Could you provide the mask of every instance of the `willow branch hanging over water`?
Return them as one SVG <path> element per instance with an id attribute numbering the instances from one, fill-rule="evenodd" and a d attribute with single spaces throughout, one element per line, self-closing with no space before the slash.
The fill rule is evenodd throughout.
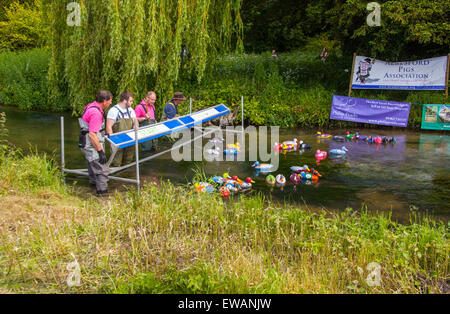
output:
<path id="1" fill-rule="evenodd" d="M 108 89 L 116 96 L 125 90 L 131 91 L 137 96 L 142 96 L 149 90 L 157 90 L 160 102 L 167 101 L 173 90 L 173 84 L 177 80 L 182 63 L 181 50 L 185 46 L 191 58 L 183 66 L 183 70 L 193 74 L 200 82 L 209 60 L 219 53 L 228 51 L 235 47 L 242 50 L 242 23 L 239 12 L 242 0 L 77 0 L 80 6 L 81 25 L 72 27 L 67 24 L 67 16 L 73 12 L 66 10 L 67 1 L 55 0 L 44 0 L 52 27 L 51 41 L 52 57 L 48 75 L 49 97 L 53 103 L 65 101 L 70 103 L 74 111 L 80 112 L 85 104 L 91 101 L 99 89 Z"/>

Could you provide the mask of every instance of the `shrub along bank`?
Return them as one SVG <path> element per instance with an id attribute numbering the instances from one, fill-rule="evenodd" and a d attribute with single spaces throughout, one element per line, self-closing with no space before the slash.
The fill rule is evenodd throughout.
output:
<path id="1" fill-rule="evenodd" d="M 306 50 L 280 55 L 278 59 L 273 59 L 269 53 L 229 55 L 220 58 L 211 63 L 206 76 L 200 83 L 194 78 L 182 73 L 174 89 L 183 91 L 186 96 L 194 98 L 193 107 L 196 111 L 222 102 L 233 109 L 240 106 L 241 96 L 244 96 L 245 106 L 244 118 L 247 123 L 255 125 L 278 125 L 282 127 L 327 128 L 339 127 L 348 128 L 375 127 L 371 125 L 329 120 L 332 94 L 347 95 L 352 58 L 331 53 L 325 64 L 318 57 L 320 51 Z M 46 79 L 50 57 L 48 51 L 36 49 L 32 51 L 0 54 L 0 104 L 16 106 L 24 110 L 57 111 L 70 110 L 70 99 L 62 104 L 49 103 Z M 355 97 L 392 100 L 416 103 L 446 103 L 444 92 L 419 91 L 356 90 L 351 93 Z M 422 105 L 412 105 L 409 122 L 409 128 L 419 128 L 421 123 Z M 157 99 L 157 116 L 161 115 L 165 99 Z M 181 113 L 187 113 L 190 106 L 186 103 L 181 109 Z M 239 114 L 235 122 L 239 123 L 241 118 Z M 145 95 L 135 95 L 139 100 Z M 122 91 L 117 91 L 113 94 L 118 95 Z M 148 90 L 154 89 L 149 85 Z"/>

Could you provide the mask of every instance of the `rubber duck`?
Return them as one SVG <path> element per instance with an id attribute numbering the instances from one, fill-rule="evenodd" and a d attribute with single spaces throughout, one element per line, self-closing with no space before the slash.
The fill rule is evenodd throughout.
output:
<path id="1" fill-rule="evenodd" d="M 237 176 L 233 176 L 232 179 L 232 180 L 237 182 L 239 184 L 243 183 L 244 181 L 238 178 Z"/>
<path id="2" fill-rule="evenodd" d="M 319 177 L 318 176 L 308 172 L 302 172 L 298 174 L 301 179 L 304 180 L 311 180 L 315 181 L 319 179 Z"/>
<path id="3" fill-rule="evenodd" d="M 317 132 L 316 135 L 317 138 L 328 138 L 332 136 L 329 134 L 322 134 L 321 132 Z"/>
<path id="4" fill-rule="evenodd" d="M 219 192 L 221 196 L 226 198 L 227 197 L 230 195 L 230 191 L 227 189 L 228 188 L 224 186 L 220 188 L 219 191 Z"/>
<path id="5" fill-rule="evenodd" d="M 237 149 L 239 150 L 240 149 L 240 145 L 237 141 L 235 144 L 227 144 L 227 149 Z"/>
<path id="6" fill-rule="evenodd" d="M 274 149 L 281 150 L 294 150 L 298 148 L 298 145 L 299 141 L 295 138 L 294 137 L 293 141 L 285 141 L 281 143 L 276 143 L 275 142 Z"/>
<path id="7" fill-rule="evenodd" d="M 324 159 L 327 157 L 327 153 L 328 152 L 324 151 L 317 150 L 315 155 L 316 159 Z"/>
<path id="8" fill-rule="evenodd" d="M 379 144 L 382 142 L 382 138 L 378 136 L 377 137 L 373 137 L 371 135 L 368 139 L 369 144 L 370 143 L 374 143 Z"/>
<path id="9" fill-rule="evenodd" d="M 204 182 L 200 182 L 198 183 L 194 183 L 195 191 L 197 193 L 211 193 L 215 191 L 215 189 L 211 184 Z"/>
<path id="10" fill-rule="evenodd" d="M 223 151 L 224 154 L 233 155 L 237 155 L 240 150 L 239 147 L 237 148 L 231 148 L 224 150 Z"/>
<path id="11" fill-rule="evenodd" d="M 233 193 L 238 192 L 239 188 L 238 189 L 237 183 L 231 180 L 226 182 L 225 181 L 224 187 L 225 187 L 230 191 L 228 192 Z"/>
<path id="12" fill-rule="evenodd" d="M 346 133 L 346 139 L 351 140 L 353 140 L 354 139 L 356 135 L 354 134 L 350 134 L 350 133 L 348 130 Z"/>
<path id="13" fill-rule="evenodd" d="M 306 165 L 302 166 L 304 167 L 295 166 L 291 166 L 290 169 L 293 172 L 298 173 L 303 172 L 307 172 L 309 171 L 309 167 Z"/>
<path id="14" fill-rule="evenodd" d="M 262 163 L 264 164 L 259 163 L 259 161 L 255 161 L 253 165 L 251 166 L 254 167 L 256 170 L 261 171 L 270 171 L 274 166 L 272 164 L 268 164 Z"/>
<path id="15" fill-rule="evenodd" d="M 293 173 L 292 175 L 291 173 L 290 180 L 293 184 L 298 184 L 301 180 L 301 179 L 297 173 Z"/>
<path id="16" fill-rule="evenodd" d="M 341 136 L 333 136 L 333 140 L 340 142 L 345 142 L 345 137 Z"/>
<path id="17" fill-rule="evenodd" d="M 277 184 L 283 185 L 286 184 L 286 179 L 282 174 L 278 174 L 275 179 Z"/>
<path id="18" fill-rule="evenodd" d="M 307 149 L 311 149 L 311 146 L 308 144 L 306 144 L 301 140 L 298 145 L 299 149 L 303 149 L 301 150 Z"/>
<path id="19" fill-rule="evenodd" d="M 344 146 L 340 149 L 334 149 L 330 150 L 330 152 L 328 153 L 335 155 L 342 155 L 347 154 L 345 153 L 349 150 Z"/>
<path id="20" fill-rule="evenodd" d="M 207 154 L 214 155 L 219 155 L 220 153 L 220 148 L 216 147 L 215 149 L 207 149 L 206 152 Z"/>
<path id="21" fill-rule="evenodd" d="M 268 175 L 266 178 L 266 183 L 269 185 L 275 185 L 276 181 L 275 177 L 272 175 Z"/>

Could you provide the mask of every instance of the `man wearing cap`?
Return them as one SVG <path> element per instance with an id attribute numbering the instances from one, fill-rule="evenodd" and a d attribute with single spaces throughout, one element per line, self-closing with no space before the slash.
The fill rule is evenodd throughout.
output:
<path id="1" fill-rule="evenodd" d="M 181 103 L 186 100 L 186 98 L 183 94 L 182 92 L 175 92 L 173 98 L 165 105 L 162 116 L 161 120 L 163 121 L 167 119 L 167 120 L 172 119 L 178 115 L 178 110 L 177 106 Z"/>
<path id="2" fill-rule="evenodd" d="M 108 108 L 112 101 L 112 95 L 109 91 L 103 90 L 98 93 L 95 101 L 92 103 L 87 105 L 82 116 L 79 120 L 80 127 L 79 146 L 87 161 L 87 165 L 89 176 L 89 181 L 91 185 L 95 186 L 99 195 L 108 193 L 108 176 L 110 171 L 108 166 L 106 165 L 107 159 L 104 149 L 104 143 L 105 139 L 103 134 L 105 126 L 104 116 L 104 111 Z"/>

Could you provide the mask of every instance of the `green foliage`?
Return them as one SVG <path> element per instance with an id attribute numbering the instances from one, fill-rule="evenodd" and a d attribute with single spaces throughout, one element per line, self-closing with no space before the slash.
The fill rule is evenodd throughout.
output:
<path id="1" fill-rule="evenodd" d="M 204 0 L 200 1 L 144 0 L 105 1 L 89 0 L 81 2 L 81 26 L 70 27 L 66 26 L 66 3 L 56 0 L 45 0 L 51 23 L 51 40 L 52 58 L 49 71 L 49 101 L 58 103 L 69 96 L 71 100 L 71 105 L 74 111 L 81 111 L 86 104 L 90 102 L 100 89 L 107 89 L 117 96 L 124 90 L 129 90 L 138 98 L 143 96 L 149 90 L 154 90 L 159 94 L 158 103 L 161 107 L 172 95 L 173 84 L 179 77 L 181 65 L 181 49 L 184 44 L 192 58 L 183 64 L 183 71 L 192 75 L 198 80 L 202 79 L 208 60 L 218 52 L 230 50 L 232 37 L 238 40 L 237 47 L 241 45 L 241 22 L 239 12 L 241 0 Z"/>
<path id="2" fill-rule="evenodd" d="M 34 48 L 44 46 L 47 39 L 48 33 L 48 27 L 45 22 L 43 15 L 41 4 L 41 0 L 34 0 L 25 4 L 21 4 L 17 1 L 12 2 L 8 7 L 4 7 L 4 20 L 0 19 L 0 50 L 17 50 Z"/>
<path id="3" fill-rule="evenodd" d="M 349 0 L 306 0 L 302 1 L 288 0 L 247 0 L 243 3 L 242 14 L 245 25 L 244 31 L 246 51 L 259 52 L 275 49 L 282 52 L 302 48 L 309 38 L 322 35 L 338 41 L 343 48 L 345 53 L 349 55 L 356 51 L 360 54 L 385 59 L 389 61 L 397 61 L 446 55 L 448 53 L 450 28 L 449 20 L 450 2 L 446 0 L 381 0 L 376 2 L 381 3 L 381 27 L 371 27 L 367 25 L 366 18 L 371 12 L 367 10 L 367 4 L 371 1 Z"/>
<path id="4" fill-rule="evenodd" d="M 64 192 L 64 186 L 62 176 L 53 159 L 50 158 L 45 155 L 41 156 L 36 152 L 32 151 L 25 156 L 22 151 L 10 148 L 6 149 L 3 147 L 0 151 L 0 190 L 3 194 L 16 191 L 27 192 L 37 192 L 45 188 L 55 191 Z"/>
<path id="5" fill-rule="evenodd" d="M 351 0 L 338 4 L 327 12 L 329 16 L 328 24 L 333 35 L 343 41 L 346 53 L 352 53 L 356 50 L 359 54 L 386 59 L 388 61 L 401 61 L 405 59 L 426 58 L 448 54 L 448 47 L 450 40 L 450 26 L 448 12 L 450 12 L 450 1 L 442 0 L 433 1 L 423 0 L 389 0 L 379 1 L 381 5 L 381 27 L 371 27 L 367 25 L 366 18 L 369 13 L 366 9 L 367 3 L 356 0 Z"/>
<path id="6" fill-rule="evenodd" d="M 60 111 L 68 108 L 58 103 L 49 103 L 47 100 L 47 84 L 46 80 L 50 57 L 49 53 L 46 50 L 38 49 L 20 52 L 6 52 L 0 53 L 0 104 L 16 106 L 23 110 L 29 110 Z"/>

